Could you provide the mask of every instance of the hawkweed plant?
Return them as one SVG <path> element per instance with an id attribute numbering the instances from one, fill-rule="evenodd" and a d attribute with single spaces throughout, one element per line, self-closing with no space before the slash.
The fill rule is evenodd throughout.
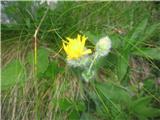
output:
<path id="1" fill-rule="evenodd" d="M 66 40 L 63 40 L 63 48 L 65 52 L 67 55 L 67 61 L 68 65 L 79 68 L 82 68 L 83 70 L 82 74 L 81 75 L 85 82 L 89 82 L 92 78 L 93 80 L 95 73 L 96 75 L 95 71 L 94 67 L 93 67 L 98 59 L 105 56 L 110 52 L 111 46 L 111 41 L 108 36 L 102 38 L 96 43 L 95 48 L 95 52 L 93 53 L 91 49 L 87 49 L 85 46 L 85 45 L 87 38 L 85 35 L 80 35 L 78 34 L 76 38 L 71 38 L 67 37 Z"/>

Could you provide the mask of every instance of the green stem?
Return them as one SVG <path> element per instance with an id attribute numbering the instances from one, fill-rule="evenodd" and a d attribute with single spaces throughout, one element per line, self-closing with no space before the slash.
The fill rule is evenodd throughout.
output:
<path id="1" fill-rule="evenodd" d="M 92 68 L 94 63 L 98 56 L 98 54 L 95 54 L 95 56 L 92 62 L 89 67 L 88 71 L 88 75 L 89 74 Z"/>

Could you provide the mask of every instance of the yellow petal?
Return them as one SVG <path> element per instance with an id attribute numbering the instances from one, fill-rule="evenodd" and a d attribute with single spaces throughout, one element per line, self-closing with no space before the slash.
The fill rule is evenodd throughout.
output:
<path id="1" fill-rule="evenodd" d="M 67 55 L 67 59 L 69 60 L 70 59 L 77 59 L 84 55 L 91 53 L 92 53 L 91 49 L 86 49 L 85 51 L 85 43 L 87 39 L 87 37 L 83 36 L 82 37 L 79 33 L 76 38 L 72 38 L 66 37 L 67 41 L 63 41 L 63 45 L 64 51 L 65 51 Z"/>
<path id="2" fill-rule="evenodd" d="M 81 39 L 81 35 L 78 34 L 77 37 L 77 39 L 80 43 Z"/>
<path id="3" fill-rule="evenodd" d="M 88 49 L 84 51 L 83 54 L 83 55 L 92 53 L 91 49 Z"/>
<path id="4" fill-rule="evenodd" d="M 63 41 L 62 39 L 63 43 L 68 44 L 68 42 L 64 40 Z"/>
<path id="5" fill-rule="evenodd" d="M 65 38 L 70 42 L 74 40 L 73 39 L 68 37 Z"/>
<path id="6" fill-rule="evenodd" d="M 83 36 L 82 38 L 82 42 L 83 46 L 84 46 L 87 39 L 87 37 Z"/>
<path id="7" fill-rule="evenodd" d="M 68 53 L 68 50 L 66 45 L 64 44 L 66 43 L 63 43 L 63 47 L 66 53 Z"/>

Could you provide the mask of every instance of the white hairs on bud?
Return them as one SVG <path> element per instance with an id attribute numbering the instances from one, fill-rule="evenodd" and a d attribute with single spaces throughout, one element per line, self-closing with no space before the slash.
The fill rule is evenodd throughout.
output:
<path id="1" fill-rule="evenodd" d="M 102 38 L 97 42 L 96 47 L 96 53 L 100 56 L 105 56 L 110 52 L 111 46 L 111 41 L 109 37 L 107 36 L 106 36 Z"/>

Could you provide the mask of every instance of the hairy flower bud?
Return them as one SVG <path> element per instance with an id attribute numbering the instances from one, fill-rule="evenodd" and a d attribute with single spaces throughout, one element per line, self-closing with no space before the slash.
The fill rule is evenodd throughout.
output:
<path id="1" fill-rule="evenodd" d="M 109 37 L 107 36 L 102 38 L 97 42 L 96 47 L 96 52 L 101 58 L 101 56 L 105 56 L 110 52 L 111 46 L 111 41 Z"/>

